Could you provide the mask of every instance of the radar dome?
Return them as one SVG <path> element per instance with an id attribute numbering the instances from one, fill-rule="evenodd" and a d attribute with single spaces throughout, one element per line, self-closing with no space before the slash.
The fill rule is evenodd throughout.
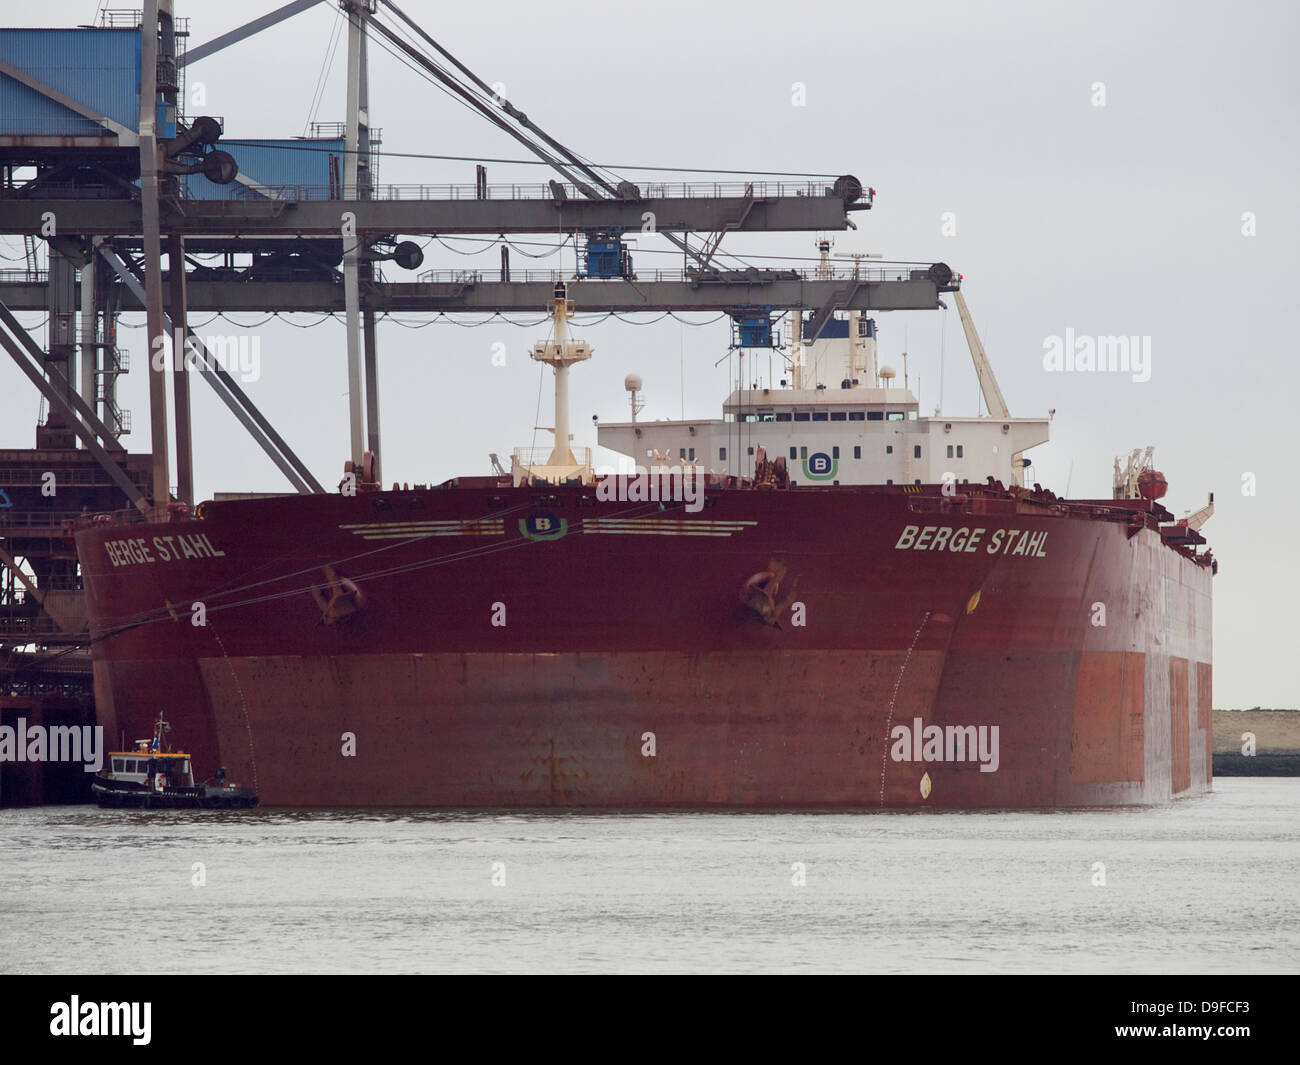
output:
<path id="1" fill-rule="evenodd" d="M 630 392 L 639 391 L 643 389 L 643 382 L 641 376 L 637 374 L 628 374 L 625 378 L 624 384 L 626 390 Z"/>
<path id="2" fill-rule="evenodd" d="M 892 366 L 886 364 L 880 368 L 879 374 L 882 379 L 891 380 L 897 376 L 896 371 Z"/>

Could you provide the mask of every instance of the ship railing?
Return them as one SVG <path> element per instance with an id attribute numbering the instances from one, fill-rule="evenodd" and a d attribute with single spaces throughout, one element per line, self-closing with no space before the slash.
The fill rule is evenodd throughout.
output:
<path id="1" fill-rule="evenodd" d="M 513 449 L 512 456 L 516 464 L 520 466 L 539 466 L 547 464 L 553 449 L 553 445 L 548 446 L 522 447 Z M 577 465 L 591 466 L 592 450 L 587 447 L 570 447 Z"/>
<path id="2" fill-rule="evenodd" d="M 981 488 L 971 484 L 970 491 L 960 491 L 951 496 L 937 495 L 930 490 L 923 494 L 917 489 L 915 495 L 907 491 L 911 486 L 903 485 L 902 490 L 909 496 L 908 509 L 917 513 L 972 513 L 989 502 L 995 504 L 1013 504 L 1017 507 L 1034 507 L 1044 515 L 1103 521 L 1119 524 L 1136 523 L 1158 530 L 1160 526 L 1156 516 L 1138 510 L 1083 501 L 1060 499 L 1035 499 L 1030 494 L 1013 489 L 1010 495 L 995 494 L 991 497 Z"/>
<path id="3" fill-rule="evenodd" d="M 958 493 L 951 496 L 940 497 L 931 495 L 914 496 L 909 502 L 908 509 L 916 513 L 969 512 L 973 509 L 973 497 L 962 493 Z"/>
<path id="4" fill-rule="evenodd" d="M 100 524 L 139 524 L 152 520 L 149 516 L 142 513 L 138 508 L 130 507 L 117 510 L 84 514 L 78 516 L 77 524 L 82 527 Z"/>

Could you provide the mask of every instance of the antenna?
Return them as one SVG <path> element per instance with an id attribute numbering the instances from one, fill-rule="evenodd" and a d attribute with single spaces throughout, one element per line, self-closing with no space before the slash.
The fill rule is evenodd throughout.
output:
<path id="1" fill-rule="evenodd" d="M 679 380 L 680 388 L 681 418 L 685 420 L 684 403 L 684 335 L 685 324 L 681 323 L 679 327 L 680 331 L 679 336 L 679 370 L 680 376 Z"/>
<path id="2" fill-rule="evenodd" d="M 568 289 L 565 282 L 561 281 L 554 285 L 552 305 L 548 315 L 553 321 L 553 339 L 536 343 L 529 355 L 534 361 L 550 365 L 554 371 L 554 446 L 547 460 L 538 464 L 530 453 L 527 460 L 515 462 L 511 473 L 532 483 L 537 479 L 557 483 L 576 477 L 588 481 L 590 473 L 588 458 L 578 461 L 571 447 L 569 389 L 569 373 L 572 366 L 592 357 L 592 348 L 586 341 L 572 340 L 569 333 L 569 320 L 574 316 L 574 302 L 568 298 Z M 589 456 L 589 450 L 584 449 L 584 455 Z"/>
<path id="3" fill-rule="evenodd" d="M 643 388 L 643 381 L 640 375 L 634 374 L 628 374 L 625 378 L 624 384 L 625 390 L 629 393 L 632 423 L 636 422 L 638 413 L 644 408 L 645 402 L 639 395 Z"/>
<path id="4" fill-rule="evenodd" d="M 833 270 L 830 263 L 831 249 L 834 245 L 834 240 L 822 234 L 817 240 L 816 245 L 820 258 L 816 271 L 816 275 L 819 280 L 829 280 L 833 275 Z"/>
<path id="5" fill-rule="evenodd" d="M 860 279 L 860 269 L 862 260 L 867 259 L 881 259 L 883 256 L 879 253 L 851 253 L 832 256 L 835 258 L 848 259 L 854 260 L 854 280 Z"/>

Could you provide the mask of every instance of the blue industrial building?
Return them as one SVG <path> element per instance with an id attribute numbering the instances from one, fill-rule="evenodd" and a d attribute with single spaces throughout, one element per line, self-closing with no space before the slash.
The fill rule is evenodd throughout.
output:
<path id="1" fill-rule="evenodd" d="M 183 179 L 186 197 L 193 199 L 220 200 L 233 198 L 252 199 L 276 197 L 297 200 L 341 199 L 344 170 L 344 142 L 342 138 L 234 139 L 223 137 L 219 145 L 235 158 L 240 168 L 239 177 L 230 185 L 215 185 L 201 175 L 188 175 Z"/>
<path id="2" fill-rule="evenodd" d="M 0 150 L 89 147 L 136 152 L 140 110 L 140 28 L 97 27 L 65 29 L 0 28 Z M 272 198 L 307 199 L 341 198 L 344 172 L 344 143 L 341 132 L 336 136 L 276 139 L 222 139 L 220 146 L 234 157 L 240 171 L 233 182 L 219 186 L 201 174 L 180 175 L 182 195 L 189 199 Z M 176 114 L 159 104 L 159 136 L 176 136 Z"/>
<path id="3" fill-rule="evenodd" d="M 112 28 L 49 29 L 0 28 L 0 60 L 135 134 L 138 130 L 140 110 L 140 33 L 138 29 Z M 0 136 L 7 145 L 14 138 L 90 138 L 95 144 L 113 135 L 109 129 L 0 70 Z"/>

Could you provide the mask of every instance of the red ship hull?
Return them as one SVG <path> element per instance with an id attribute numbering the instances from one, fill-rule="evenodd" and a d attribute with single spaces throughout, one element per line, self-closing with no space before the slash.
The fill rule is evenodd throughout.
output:
<path id="1" fill-rule="evenodd" d="M 1164 541 L 1151 504 L 1073 505 L 991 489 L 946 499 L 937 488 L 711 489 L 703 509 L 599 501 L 590 487 L 503 489 L 486 479 L 433 490 L 208 504 L 203 521 L 89 527 L 76 536 L 93 627 L 97 708 L 110 736 L 135 739 L 163 709 L 204 774 L 223 766 L 270 805 L 506 807 L 1027 807 L 1155 803 L 1210 787 L 1211 571 L 1206 561 Z M 759 616 L 745 582 L 784 565 L 778 628 Z"/>

